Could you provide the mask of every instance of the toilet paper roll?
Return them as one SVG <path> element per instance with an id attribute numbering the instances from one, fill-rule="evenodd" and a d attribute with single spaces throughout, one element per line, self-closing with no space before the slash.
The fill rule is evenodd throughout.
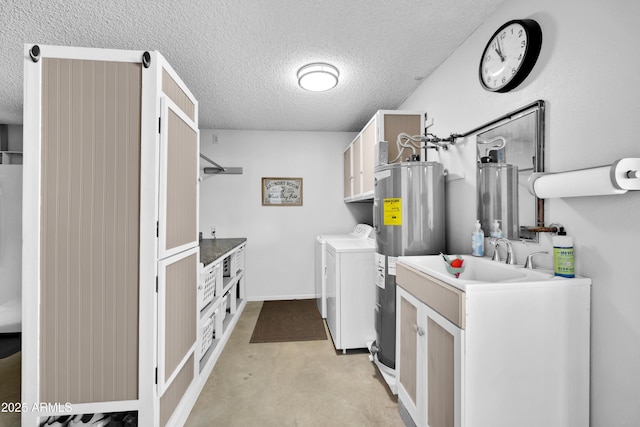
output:
<path id="1" fill-rule="evenodd" d="M 542 175 L 535 180 L 533 184 L 533 189 L 537 197 L 545 199 L 552 198 L 623 194 L 628 191 L 626 190 L 617 188 L 612 181 L 611 172 L 611 165 L 589 169 L 572 171 L 552 174 Z"/>

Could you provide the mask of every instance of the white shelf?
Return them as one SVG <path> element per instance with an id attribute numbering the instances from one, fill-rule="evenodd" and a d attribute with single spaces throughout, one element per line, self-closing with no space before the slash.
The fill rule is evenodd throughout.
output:
<path id="1" fill-rule="evenodd" d="M 0 151 L 0 164 L 16 164 L 20 165 L 23 164 L 23 153 L 15 151 Z"/>
<path id="2" fill-rule="evenodd" d="M 200 331 L 197 348 L 201 348 L 203 338 L 201 335 L 203 326 L 215 313 L 214 324 L 215 337 L 211 345 L 206 352 L 199 357 L 199 371 L 201 375 L 207 370 L 208 365 L 217 352 L 222 350 L 217 348 L 225 343 L 246 303 L 245 299 L 239 297 L 244 295 L 243 286 L 244 270 L 240 269 L 229 273 L 229 276 L 224 276 L 223 266 L 226 261 L 230 269 L 244 266 L 244 250 L 245 244 L 243 243 L 215 261 L 210 265 L 204 266 L 203 270 L 220 267 L 220 275 L 222 280 L 216 283 L 216 295 L 213 300 L 201 309 L 198 321 L 198 330 Z M 201 280 L 206 275 L 200 274 Z M 225 312 L 228 306 L 230 312 Z"/>
<path id="3" fill-rule="evenodd" d="M 241 269 L 234 277 L 224 277 L 223 280 L 223 286 L 222 295 L 223 295 L 235 284 L 243 277 L 244 273 Z"/>
<path id="4" fill-rule="evenodd" d="M 221 336 L 216 330 L 216 337 L 206 353 L 200 358 L 199 365 L 200 378 L 206 381 L 218 358 L 230 336 L 246 304 L 246 299 L 238 299 L 237 302 L 236 312 L 233 314 L 228 314 L 222 323 L 222 328 L 223 330 Z"/>
<path id="5" fill-rule="evenodd" d="M 220 305 L 225 294 L 244 277 L 244 272 L 240 271 L 234 278 L 224 277 L 222 290 L 214 297 L 214 299 L 201 309 L 200 314 L 200 321 L 204 321 L 207 317 L 211 315 L 213 311 L 217 309 Z"/>

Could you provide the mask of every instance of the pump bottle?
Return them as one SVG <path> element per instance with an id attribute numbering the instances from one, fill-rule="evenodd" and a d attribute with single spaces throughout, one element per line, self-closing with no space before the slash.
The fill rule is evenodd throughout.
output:
<path id="1" fill-rule="evenodd" d="M 574 252 L 573 241 L 571 237 L 567 236 L 564 227 L 560 227 L 557 235 L 552 237 L 554 260 L 554 275 L 562 277 L 571 278 L 575 277 L 574 264 Z"/>
<path id="2" fill-rule="evenodd" d="M 472 255 L 480 257 L 484 256 L 484 233 L 481 227 L 480 220 L 476 220 L 472 234 Z"/>
<path id="3" fill-rule="evenodd" d="M 502 230 L 500 229 L 499 220 L 494 220 L 490 232 L 490 237 L 493 238 L 502 238 L 503 236 Z"/>

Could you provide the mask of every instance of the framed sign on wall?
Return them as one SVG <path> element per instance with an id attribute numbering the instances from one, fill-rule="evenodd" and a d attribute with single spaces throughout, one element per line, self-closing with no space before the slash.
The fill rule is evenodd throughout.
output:
<path id="1" fill-rule="evenodd" d="M 303 178 L 283 178 L 279 177 L 275 178 L 262 177 L 262 206 L 302 206 L 303 202 Z"/>

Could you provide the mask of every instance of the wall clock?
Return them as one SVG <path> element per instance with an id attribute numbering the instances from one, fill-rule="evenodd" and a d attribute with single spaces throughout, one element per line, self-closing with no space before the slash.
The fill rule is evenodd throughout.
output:
<path id="1" fill-rule="evenodd" d="M 479 67 L 479 77 L 482 85 L 486 90 L 494 92 L 507 92 L 518 86 L 527 76 L 533 68 L 539 55 L 542 42 L 542 32 L 538 23 L 532 19 L 511 20 L 500 27 L 492 36 L 483 51 Z"/>

